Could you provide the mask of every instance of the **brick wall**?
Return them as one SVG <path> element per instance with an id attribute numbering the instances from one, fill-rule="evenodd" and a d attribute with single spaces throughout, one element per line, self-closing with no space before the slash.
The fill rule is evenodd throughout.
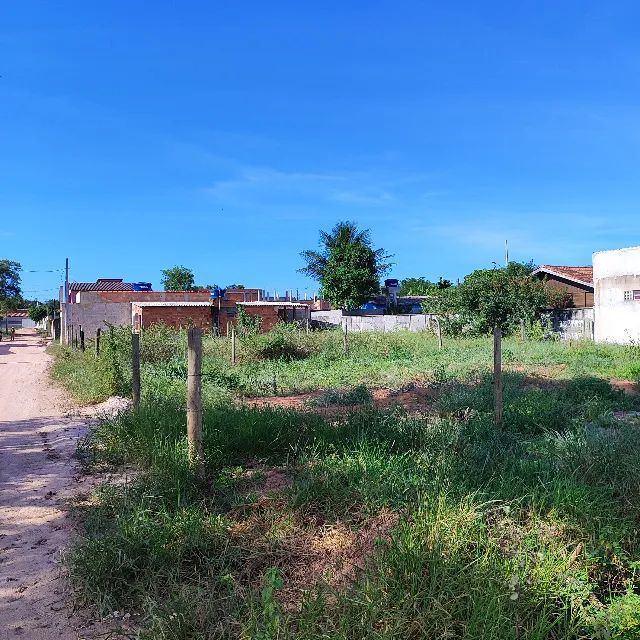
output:
<path id="1" fill-rule="evenodd" d="M 177 291 L 143 292 L 129 291 L 107 292 L 97 292 L 99 299 L 105 302 L 132 302 L 136 301 L 143 302 L 204 302 L 210 300 L 210 294 L 208 290 L 202 290 L 198 291 Z M 84 293 L 79 300 L 82 302 L 84 298 Z"/>
<path id="2" fill-rule="evenodd" d="M 154 324 L 163 324 L 167 326 L 178 328 L 184 328 L 192 326 L 196 326 L 207 332 L 212 331 L 212 320 L 211 307 L 194 307 L 190 306 L 186 307 L 177 306 L 163 307 L 140 307 L 134 304 L 132 310 L 134 316 L 139 316 L 142 328 L 146 328 Z"/>

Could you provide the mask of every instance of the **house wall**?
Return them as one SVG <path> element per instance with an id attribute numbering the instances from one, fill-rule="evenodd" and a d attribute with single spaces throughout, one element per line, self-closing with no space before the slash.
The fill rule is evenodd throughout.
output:
<path id="1" fill-rule="evenodd" d="M 162 301 L 178 302 L 183 301 L 208 301 L 210 295 L 208 291 L 187 292 L 148 292 L 122 291 L 120 292 L 79 292 L 77 303 L 63 305 L 62 315 L 64 316 L 64 308 L 68 310 L 69 317 L 66 322 L 63 316 L 62 327 L 73 325 L 76 328 L 81 325 L 87 337 L 93 335 L 99 327 L 104 331 L 109 325 L 120 326 L 131 326 L 131 303 L 135 301 L 145 302 Z"/>
<path id="2" fill-rule="evenodd" d="M 640 300 L 624 300 L 624 291 L 640 291 L 640 246 L 620 250 L 597 252 L 593 254 L 594 282 L 595 287 L 594 298 L 595 341 L 610 342 L 626 344 L 640 341 Z"/>
<path id="3" fill-rule="evenodd" d="M 212 331 L 212 315 L 210 306 L 204 307 L 181 306 L 161 307 L 141 307 L 134 304 L 132 306 L 133 316 L 138 315 L 140 319 L 140 324 L 142 328 L 147 328 L 155 324 L 161 324 L 172 327 L 179 328 L 184 328 L 192 326 L 198 327 L 207 332 Z"/>
<path id="4" fill-rule="evenodd" d="M 570 294 L 573 307 L 583 308 L 586 307 L 592 307 L 594 303 L 594 293 L 592 287 L 585 287 L 564 279 L 548 274 L 542 274 L 546 280 L 546 286 L 552 289 Z"/>

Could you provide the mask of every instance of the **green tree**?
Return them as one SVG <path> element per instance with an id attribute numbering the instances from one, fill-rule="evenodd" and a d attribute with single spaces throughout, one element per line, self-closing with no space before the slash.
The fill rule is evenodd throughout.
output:
<path id="1" fill-rule="evenodd" d="M 20 273 L 22 269 L 20 263 L 2 258 L 0 261 L 0 312 L 5 315 L 5 329 L 8 325 L 8 312 L 17 309 L 20 305 L 22 301 L 21 290 L 20 286 L 21 280 Z"/>
<path id="2" fill-rule="evenodd" d="M 47 307 L 39 304 L 30 307 L 28 313 L 30 319 L 37 323 L 38 323 L 45 319 L 49 314 Z"/>
<path id="3" fill-rule="evenodd" d="M 320 231 L 320 251 L 306 250 L 300 254 L 306 263 L 299 271 L 319 282 L 322 296 L 338 308 L 345 309 L 355 309 L 379 291 L 380 279 L 388 270 L 390 265 L 387 261 L 390 256 L 386 255 L 383 249 L 373 249 L 369 230 L 359 230 L 354 222 L 340 222 L 334 226 L 331 232 Z"/>
<path id="4" fill-rule="evenodd" d="M 189 291 L 194 289 L 194 283 L 195 281 L 193 271 L 183 266 L 176 266 L 162 271 L 162 277 L 161 281 L 164 291 Z"/>
<path id="5" fill-rule="evenodd" d="M 544 282 L 531 277 L 534 265 L 514 262 L 503 268 L 477 270 L 466 276 L 462 284 L 456 287 L 456 294 L 450 300 L 452 307 L 451 311 L 457 311 L 461 314 L 463 321 L 468 320 L 475 323 L 479 330 L 485 332 L 492 331 L 494 336 L 494 380 L 495 402 L 495 421 L 498 426 L 502 425 L 503 391 L 502 387 L 501 346 L 502 334 L 517 322 L 533 320 L 547 304 L 548 296 Z"/>
<path id="6" fill-rule="evenodd" d="M 446 289 L 452 286 L 451 281 L 440 277 L 437 283 L 435 283 L 423 277 L 416 278 L 409 278 L 403 279 L 400 283 L 399 296 L 428 296 L 436 294 L 441 290 Z"/>

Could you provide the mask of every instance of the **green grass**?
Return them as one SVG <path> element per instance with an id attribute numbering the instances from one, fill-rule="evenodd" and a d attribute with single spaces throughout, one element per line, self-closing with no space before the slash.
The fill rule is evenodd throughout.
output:
<path id="1" fill-rule="evenodd" d="M 312 332 L 308 334 L 280 326 L 270 334 L 254 336 L 238 340 L 236 366 L 230 367 L 230 341 L 225 338 L 206 337 L 204 341 L 203 383 L 205 391 L 215 395 L 256 396 L 300 393 L 313 391 L 349 388 L 361 385 L 369 387 L 400 387 L 411 382 L 427 383 L 466 379 L 490 370 L 492 359 L 492 340 L 488 338 L 447 338 L 442 352 L 438 348 L 436 339 L 429 333 L 400 332 L 391 334 L 363 333 L 350 335 L 348 356 L 343 355 L 342 334 L 338 331 Z M 568 379 L 584 376 L 640 381 L 640 352 L 637 346 L 600 345 L 589 342 L 568 343 L 557 341 L 522 341 L 515 337 L 504 339 L 503 356 L 505 368 L 525 373 L 541 373 L 553 379 Z M 104 335 L 101 358 L 96 362 L 90 342 L 86 353 L 55 345 L 56 359 L 52 374 L 83 402 L 97 402 L 115 393 L 128 393 L 130 389 L 130 341 L 126 330 L 116 330 L 113 336 Z M 147 330 L 142 336 L 143 387 L 157 387 L 158 380 L 180 393 L 186 379 L 185 334 L 159 327 Z"/>
<path id="2" fill-rule="evenodd" d="M 408 334 L 352 336 L 348 358 L 341 354 L 341 337 L 332 334 L 293 334 L 295 358 L 280 336 L 247 346 L 236 368 L 225 364 L 227 341 L 206 340 L 204 434 L 207 482 L 196 482 L 187 463 L 183 337 L 163 336 L 148 350 L 143 369 L 144 396 L 140 407 L 98 423 L 78 450 L 86 468 L 136 468 L 134 481 L 106 486 L 91 499 L 78 505 L 84 532 L 67 561 L 78 599 L 105 615 L 114 610 L 130 613 L 139 638 L 383 639 L 412 638 L 509 639 L 640 638 L 640 536 L 640 429 L 614 417 L 615 411 L 638 409 L 638 400 L 611 387 L 606 379 L 634 371 L 638 355 L 633 348 L 506 341 L 505 428 L 496 430 L 491 415 L 490 342 L 484 339 L 450 340 L 440 352 L 431 336 Z M 277 392 L 324 388 L 321 405 L 352 404 L 352 412 L 328 418 L 310 411 L 242 407 L 232 402 L 237 395 L 272 394 L 275 371 Z M 418 379 L 429 385 L 430 401 L 423 415 L 374 408 L 367 385 L 399 385 Z M 62 350 L 55 352 L 59 379 L 67 379 L 73 360 L 97 369 L 95 359 Z M 264 360 L 264 346 L 278 349 L 278 360 Z M 113 357 L 101 375 L 113 383 Z"/>

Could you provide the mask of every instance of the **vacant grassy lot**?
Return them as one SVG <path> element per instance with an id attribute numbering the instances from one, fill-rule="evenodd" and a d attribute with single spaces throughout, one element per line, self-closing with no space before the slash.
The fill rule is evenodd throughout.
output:
<path id="1" fill-rule="evenodd" d="M 86 467 L 135 467 L 135 481 L 109 485 L 77 508 L 84 521 L 84 534 L 68 560 L 78 597 L 146 638 L 357 638 L 513 638 L 640 638 L 640 462 L 640 423 L 626 412 L 639 408 L 636 396 L 611 386 L 610 379 L 638 381 L 640 354 L 633 348 L 506 340 L 505 427 L 497 431 L 491 419 L 490 339 L 448 340 L 442 352 L 433 338 L 424 334 L 353 335 L 345 357 L 339 333 L 304 334 L 281 328 L 272 334 L 243 340 L 235 368 L 228 364 L 228 341 L 206 340 L 204 421 L 208 479 L 204 484 L 194 481 L 186 461 L 184 336 L 160 329 L 143 336 L 143 401 L 139 409 L 100 423 L 79 450 Z M 128 391 L 127 335 L 116 331 L 100 357 L 57 348 L 54 374 L 83 400 L 97 400 L 115 391 Z M 378 409 L 370 388 L 384 387 L 400 392 L 413 384 L 424 390 L 424 407 Z M 323 390 L 299 410 L 241 405 L 238 398 Z M 343 406 L 328 416 L 327 406 Z"/>

